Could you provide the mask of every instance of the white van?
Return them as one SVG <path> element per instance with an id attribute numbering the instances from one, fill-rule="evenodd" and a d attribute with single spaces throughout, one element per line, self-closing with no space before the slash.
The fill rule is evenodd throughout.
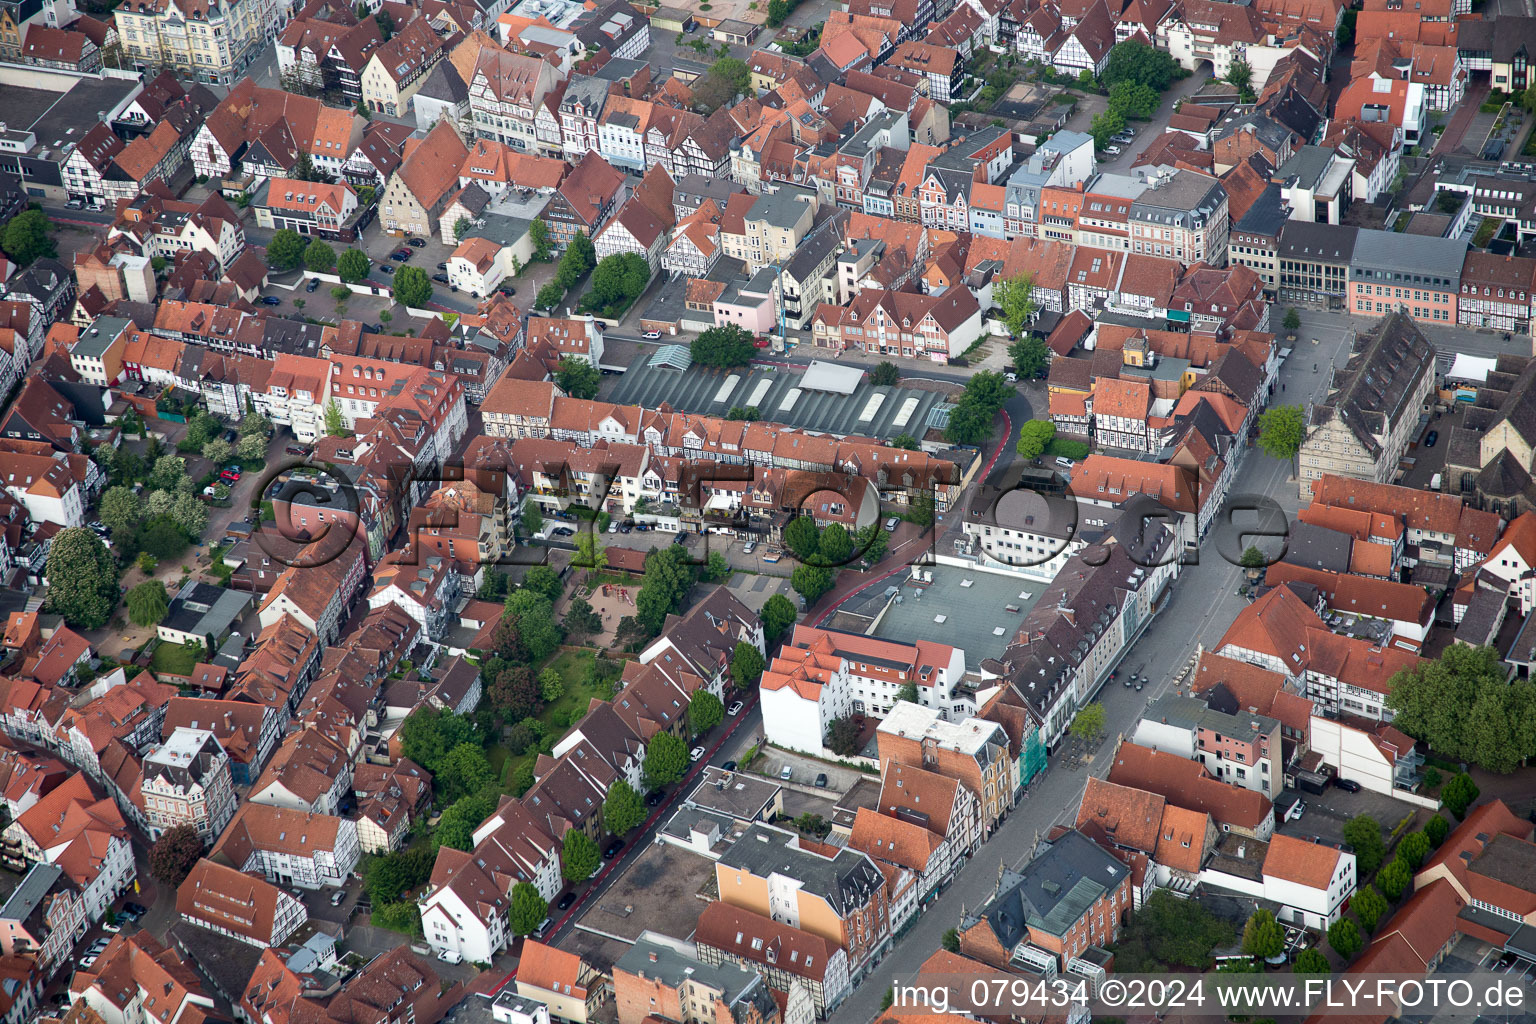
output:
<path id="1" fill-rule="evenodd" d="M 1056 457 L 1055 462 L 1060 468 L 1069 469 L 1074 466 L 1074 462 L 1064 457 Z"/>
<path id="2" fill-rule="evenodd" d="M 446 963 L 453 964 L 457 964 L 462 962 L 462 957 L 457 951 L 445 949 L 438 954 L 438 958 Z"/>

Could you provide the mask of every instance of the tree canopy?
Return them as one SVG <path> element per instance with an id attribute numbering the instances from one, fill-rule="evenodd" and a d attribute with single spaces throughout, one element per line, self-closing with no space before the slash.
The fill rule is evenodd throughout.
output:
<path id="1" fill-rule="evenodd" d="M 950 414 L 950 419 L 945 431 L 945 439 L 953 444 L 980 445 L 991 433 L 993 419 L 997 412 L 1015 392 L 1000 373 L 984 370 L 976 373 L 970 378 L 960 399 Z"/>
<path id="2" fill-rule="evenodd" d="M 782 594 L 775 593 L 765 602 L 760 614 L 765 636 L 771 642 L 783 634 L 796 620 L 797 612 L 792 602 Z"/>
<path id="3" fill-rule="evenodd" d="M 646 810 L 642 799 L 638 792 L 623 779 L 617 779 L 611 784 L 604 803 L 603 814 L 604 827 L 613 835 L 621 836 L 631 831 L 645 820 Z"/>
<path id="4" fill-rule="evenodd" d="M 184 881 L 203 853 L 203 843 L 195 828 L 189 824 L 179 824 L 166 829 L 150 848 L 148 862 L 151 875 L 158 881 L 174 889 Z"/>
<path id="5" fill-rule="evenodd" d="M 652 550 L 644 559 L 644 574 L 641 589 L 636 596 L 635 617 L 639 624 L 652 635 L 659 633 L 667 615 L 680 610 L 694 582 L 686 551 L 682 550 L 681 545 L 669 545 L 663 549 Z"/>
<path id="6" fill-rule="evenodd" d="M 746 641 L 738 641 L 733 651 L 730 667 L 730 674 L 735 685 L 741 690 L 756 684 L 766 666 L 764 658 L 753 644 Z"/>
<path id="7" fill-rule="evenodd" d="M 1101 79 L 1105 85 L 1112 88 L 1115 83 L 1124 80 L 1146 85 L 1160 92 L 1165 91 L 1182 72 L 1172 55 L 1140 42 L 1128 40 L 1117 44 L 1111 49 Z"/>
<path id="8" fill-rule="evenodd" d="M 554 377 L 555 384 L 570 397 L 580 399 L 595 399 L 600 388 L 601 378 L 600 371 L 589 361 L 580 357 L 567 355 L 560 359 Z"/>
<path id="9" fill-rule="evenodd" d="M 1393 724 L 1414 738 L 1425 740 L 1438 755 L 1450 759 L 1475 763 L 1493 772 L 1508 773 L 1536 752 L 1536 689 L 1528 678 L 1507 682 L 1494 647 L 1458 644 L 1447 647 L 1438 658 L 1418 664 L 1415 668 L 1398 672 L 1390 679 L 1387 706 L 1397 714 Z"/>
<path id="10" fill-rule="evenodd" d="M 749 364 L 754 354 L 753 337 L 751 333 L 736 325 L 725 325 L 706 329 L 690 344 L 690 354 L 694 364 L 717 369 L 730 369 Z"/>
<path id="11" fill-rule="evenodd" d="M 1030 319 L 1038 307 L 1032 296 L 1033 278 L 1028 274 L 1021 274 L 996 283 L 994 287 L 994 300 L 1000 308 L 1003 319 L 1012 335 L 1018 337 L 1026 332 Z"/>
<path id="12" fill-rule="evenodd" d="M 10 219 L 0 234 L 0 248 L 17 264 L 24 267 L 41 258 L 56 258 L 57 248 L 51 236 L 53 226 L 45 213 L 39 209 L 25 209 Z"/>
<path id="13" fill-rule="evenodd" d="M 688 707 L 688 719 L 692 732 L 696 737 L 723 721 L 724 713 L 722 702 L 710 691 L 701 687 L 693 694 Z"/>
<path id="14" fill-rule="evenodd" d="M 293 270 L 303 265 L 307 243 L 305 237 L 292 229 L 283 228 L 275 231 L 267 246 L 267 262 L 270 269 L 280 272 Z"/>
<path id="15" fill-rule="evenodd" d="M 337 264 L 337 258 L 334 248 L 326 242 L 318 238 L 309 242 L 305 249 L 304 256 L 305 266 L 311 271 L 318 273 L 328 273 L 335 269 Z"/>
<path id="16" fill-rule="evenodd" d="M 592 273 L 591 290 L 582 303 L 583 307 L 595 311 L 614 312 L 636 299 L 645 289 L 651 277 L 651 268 L 644 257 L 633 252 L 611 254 L 598 262 Z"/>
<path id="17" fill-rule="evenodd" d="M 1385 856 L 1385 845 L 1382 839 L 1380 826 L 1374 818 L 1366 815 L 1360 815 L 1345 823 L 1342 830 L 1344 840 L 1351 848 L 1356 857 L 1358 875 L 1363 878 L 1369 876 L 1380 864 Z"/>
<path id="18" fill-rule="evenodd" d="M 894 386 L 900 381 L 900 369 L 892 362 L 887 360 L 879 362 L 870 373 L 871 383 L 877 386 Z"/>
<path id="19" fill-rule="evenodd" d="M 667 732 L 658 732 L 648 743 L 642 769 L 643 774 L 649 785 L 655 786 L 673 783 L 681 779 L 688 766 L 688 750 L 683 740 Z"/>
<path id="20" fill-rule="evenodd" d="M 425 270 L 419 267 L 403 266 L 396 273 L 394 279 L 394 293 L 396 300 L 407 307 L 420 309 L 426 307 L 433 295 L 433 286 Z"/>
<path id="21" fill-rule="evenodd" d="M 1284 930 L 1269 910 L 1261 909 L 1254 912 L 1245 924 L 1242 940 L 1243 953 L 1262 959 L 1268 959 L 1280 955 L 1284 949 Z"/>
<path id="22" fill-rule="evenodd" d="M 569 882 L 580 882 L 591 876 L 597 869 L 601 862 L 601 854 L 592 839 L 579 829 L 573 828 L 567 830 L 564 839 L 561 858 L 562 877 Z"/>
<path id="23" fill-rule="evenodd" d="M 49 609 L 61 615 L 70 626 L 89 630 L 100 628 L 109 620 L 119 598 L 117 568 L 104 544 L 91 530 L 81 527 L 62 530 L 53 539 L 47 558 L 46 571 L 48 585 L 47 600 Z"/>
<path id="24" fill-rule="evenodd" d="M 1301 405 L 1283 405 L 1269 408 L 1260 416 L 1259 448 L 1272 457 L 1289 461 L 1295 458 L 1305 437 L 1305 411 Z"/>
<path id="25" fill-rule="evenodd" d="M 527 882 L 518 882 L 513 887 L 510 898 L 509 925 L 514 935 L 521 936 L 528 935 L 538 928 L 547 915 L 548 904 L 533 885 Z"/>
<path id="26" fill-rule="evenodd" d="M 337 271 L 342 280 L 349 283 L 363 280 L 367 277 L 370 269 L 370 262 L 365 253 L 355 248 L 349 248 L 340 254 L 337 260 Z"/>
<path id="27" fill-rule="evenodd" d="M 130 620 L 135 624 L 141 626 L 150 626 L 158 624 L 168 612 L 169 599 L 164 583 L 156 578 L 139 584 L 128 592 L 126 600 Z"/>
<path id="28" fill-rule="evenodd" d="M 1052 421 L 1033 419 L 1025 422 L 1020 429 L 1020 434 L 1015 448 L 1021 457 L 1031 459 L 1041 456 L 1055 436 L 1056 428 Z"/>

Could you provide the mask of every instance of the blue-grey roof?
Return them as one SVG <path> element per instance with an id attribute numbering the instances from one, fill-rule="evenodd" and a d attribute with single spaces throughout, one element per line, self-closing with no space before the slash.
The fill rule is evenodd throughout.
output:
<path id="1" fill-rule="evenodd" d="M 805 388 L 802 373 L 753 367 L 722 371 L 701 368 L 690 371 L 690 363 L 678 364 L 659 352 L 643 364 L 631 366 L 612 393 L 611 401 L 655 409 L 664 401 L 680 412 L 724 417 L 733 407 L 757 407 L 764 419 L 805 430 L 844 436 L 852 434 L 884 440 L 904 433 L 919 438 L 931 424 L 934 412 L 951 408 L 942 395 L 930 391 L 899 387 L 876 387 L 866 374 L 851 394 L 821 392 Z M 686 346 L 667 346 L 680 349 L 686 358 Z"/>
<path id="2" fill-rule="evenodd" d="M 1350 270 L 1351 278 L 1369 276 L 1397 282 L 1411 282 L 1416 278 L 1432 278 L 1437 282 L 1457 285 L 1468 249 L 1466 240 L 1417 236 L 1407 245 L 1402 235 L 1395 232 L 1361 228 L 1356 238 Z"/>
<path id="3" fill-rule="evenodd" d="M 646 367 L 662 367 L 685 371 L 691 367 L 691 353 L 688 346 L 682 345 L 666 345 L 660 347 L 646 363 Z"/>

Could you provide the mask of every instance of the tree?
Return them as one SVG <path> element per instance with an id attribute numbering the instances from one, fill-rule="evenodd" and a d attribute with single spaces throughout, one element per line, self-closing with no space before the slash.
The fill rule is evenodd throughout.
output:
<path id="1" fill-rule="evenodd" d="M 782 532 L 783 542 L 793 556 L 803 562 L 809 561 L 817 556 L 820 546 L 820 533 L 813 518 L 808 515 L 799 515 L 786 524 Z"/>
<path id="2" fill-rule="evenodd" d="M 887 444 L 889 447 L 915 451 L 919 449 L 919 442 L 911 435 L 907 433 L 901 433 L 888 440 Z"/>
<path id="3" fill-rule="evenodd" d="M 708 690 L 701 688 L 696 690 L 689 702 L 688 713 L 689 725 L 694 736 L 699 736 L 721 722 L 724 716 L 724 709 L 721 700 Z"/>
<path id="4" fill-rule="evenodd" d="M 752 334 L 733 324 L 706 329 L 691 343 L 690 352 L 694 364 L 717 369 L 731 369 L 750 364 L 754 351 Z"/>
<path id="5" fill-rule="evenodd" d="M 738 641 L 733 651 L 730 666 L 730 673 L 735 686 L 741 690 L 756 684 L 766 666 L 764 658 L 754 645 L 745 641 Z"/>
<path id="6" fill-rule="evenodd" d="M 483 749 L 478 743 L 466 741 L 456 745 L 443 756 L 434 772 L 434 782 L 444 802 L 453 802 L 465 796 L 479 791 L 494 782 L 495 776 Z"/>
<path id="7" fill-rule="evenodd" d="M 960 949 L 960 942 L 958 930 L 952 927 L 946 930 L 941 937 L 941 947 L 949 952 L 958 953 Z"/>
<path id="8" fill-rule="evenodd" d="M 944 434 L 945 440 L 954 445 L 978 445 L 985 441 L 991 432 L 993 417 L 996 411 L 990 411 L 962 402 L 952 409 Z"/>
<path id="9" fill-rule="evenodd" d="M 883 530 L 879 522 L 873 522 L 858 530 L 855 535 L 855 549 L 859 551 L 864 562 L 868 565 L 873 565 L 882 559 L 886 553 L 888 547 L 890 534 Z"/>
<path id="10" fill-rule="evenodd" d="M 571 828 L 566 831 L 561 856 L 561 865 L 562 877 L 569 882 L 581 882 L 595 873 L 601 862 L 601 854 L 592 839 L 579 829 Z"/>
<path id="11" fill-rule="evenodd" d="M 150 493 L 146 501 L 146 509 L 149 516 L 157 518 L 169 516 L 175 504 L 175 498 L 169 490 L 157 489 Z"/>
<path id="12" fill-rule="evenodd" d="M 1293 973 L 1303 975 L 1314 975 L 1324 976 L 1332 974 L 1332 969 L 1325 955 L 1319 950 L 1310 948 L 1301 951 L 1297 956 L 1293 964 Z"/>
<path id="13" fill-rule="evenodd" d="M 551 281 L 540 288 L 535 298 L 535 306 L 541 309 L 550 310 L 560 303 L 566 291 L 555 281 Z"/>
<path id="14" fill-rule="evenodd" d="M 1240 559 L 1240 567 L 1247 569 L 1258 569 L 1263 568 L 1268 564 L 1268 560 L 1264 553 L 1255 545 L 1249 545 L 1243 552 Z"/>
<path id="15" fill-rule="evenodd" d="M 906 518 L 910 521 L 924 528 L 932 526 L 935 521 L 935 513 L 933 494 L 924 492 L 917 495 L 911 501 Z"/>
<path id="16" fill-rule="evenodd" d="M 1130 973 L 1145 973 L 1177 967 L 1207 968 L 1211 962 L 1213 949 L 1230 946 L 1238 940 L 1231 924 L 1213 915 L 1196 900 L 1177 898 L 1162 889 L 1147 899 L 1122 934 L 1116 957 L 1116 969 Z"/>
<path id="17" fill-rule="evenodd" d="M 1305 436 L 1305 411 L 1301 405 L 1283 405 L 1270 408 L 1261 415 L 1258 447 L 1272 457 L 1290 462 L 1295 459 Z"/>
<path id="18" fill-rule="evenodd" d="M 1381 892 L 1389 899 L 1395 901 L 1400 898 L 1412 882 L 1412 870 L 1406 862 L 1395 859 L 1381 867 L 1377 873 L 1375 881 Z"/>
<path id="19" fill-rule="evenodd" d="M 179 556 L 188 546 L 187 534 L 170 514 L 159 514 L 147 519 L 140 527 L 136 535 L 136 540 L 141 550 L 162 561 Z"/>
<path id="20" fill-rule="evenodd" d="M 860 747 L 860 731 L 856 722 L 850 717 L 837 717 L 830 721 L 825 739 L 825 746 L 839 756 L 846 757 L 856 755 Z"/>
<path id="21" fill-rule="evenodd" d="M 329 399 L 323 408 L 324 426 L 327 435 L 335 437 L 348 437 L 353 434 L 346 426 L 344 416 L 337 400 L 333 397 Z"/>
<path id="22" fill-rule="evenodd" d="M 229 460 L 234 451 L 234 446 L 221 438 L 215 438 L 204 443 L 201 450 L 202 456 L 210 462 L 221 466 Z"/>
<path id="23" fill-rule="evenodd" d="M 472 225 L 468 218 L 460 216 L 455 222 L 453 226 L 453 232 L 456 241 L 462 241 Z"/>
<path id="24" fill-rule="evenodd" d="M 173 889 L 180 886 L 202 855 L 204 846 L 195 828 L 189 824 L 181 824 L 166 829 L 150 848 L 148 861 L 151 875 L 158 881 Z"/>
<path id="25" fill-rule="evenodd" d="M 1054 423 L 1048 420 L 1032 419 L 1022 425 L 1016 447 L 1017 453 L 1023 458 L 1034 459 L 1042 455 L 1055 436 L 1056 430 Z"/>
<path id="26" fill-rule="evenodd" d="M 521 507 L 522 512 L 521 516 L 523 525 L 529 534 L 538 534 L 543 528 L 543 518 L 542 513 L 537 503 L 530 500 L 525 500 Z"/>
<path id="27" fill-rule="evenodd" d="M 543 220 L 535 220 L 531 223 L 529 233 L 535 259 L 545 263 L 552 258 L 553 248 L 547 225 Z"/>
<path id="28" fill-rule="evenodd" d="M 386 9 L 381 8 L 372 15 L 379 28 L 383 41 L 388 42 L 392 37 L 395 31 L 394 19 Z"/>
<path id="29" fill-rule="evenodd" d="M 448 806 L 442 813 L 435 834 L 440 845 L 466 851 L 472 850 L 474 845 L 473 832 L 495 809 L 498 796 L 492 788 L 461 798 Z"/>
<path id="30" fill-rule="evenodd" d="M 642 769 L 647 784 L 652 787 L 677 782 L 683 777 L 689 763 L 687 747 L 683 740 L 669 733 L 659 731 L 648 743 Z"/>
<path id="31" fill-rule="evenodd" d="M 307 245 L 305 238 L 297 232 L 286 228 L 276 230 L 267 245 L 267 262 L 270 269 L 280 272 L 295 270 L 303 264 Z"/>
<path id="32" fill-rule="evenodd" d="M 767 23 L 769 27 L 778 27 L 786 20 L 790 13 L 789 4 L 784 0 L 769 0 L 767 8 Z"/>
<path id="33" fill-rule="evenodd" d="M 539 710 L 541 697 L 538 681 L 531 669 L 526 666 L 517 665 L 504 668 L 493 680 L 488 695 L 492 706 L 500 710 L 508 721 L 516 722 L 533 715 Z"/>
<path id="34" fill-rule="evenodd" d="M 791 572 L 791 587 L 804 598 L 808 606 L 833 587 L 834 579 L 832 571 L 822 567 L 806 564 L 800 564 Z"/>
<path id="35" fill-rule="evenodd" d="M 822 530 L 819 539 L 816 562 L 827 567 L 839 567 L 848 563 L 853 555 L 853 543 L 846 530 L 841 524 L 833 522 Z"/>
<path id="36" fill-rule="evenodd" d="M 646 555 L 644 562 L 644 576 L 640 591 L 636 596 L 635 620 L 652 636 L 660 632 L 667 615 L 680 610 L 693 584 L 693 576 L 686 552 L 677 545 L 668 545 L 666 549 L 654 550 Z"/>
<path id="37" fill-rule="evenodd" d="M 518 882 L 513 887 L 510 898 L 509 924 L 514 936 L 527 936 L 540 926 L 545 919 L 548 911 L 548 904 L 533 885 L 527 882 Z"/>
<path id="38" fill-rule="evenodd" d="M 112 557 L 100 539 L 89 529 L 78 527 L 61 530 L 54 538 L 47 557 L 46 570 L 48 587 L 47 602 L 49 610 L 61 615 L 70 626 L 91 630 L 105 625 L 118 601 L 118 573 Z"/>
<path id="39" fill-rule="evenodd" d="M 112 532 L 130 529 L 138 524 L 143 515 L 142 505 L 137 495 L 128 487 L 119 485 L 110 488 L 103 493 L 98 505 L 97 515 L 100 522 Z"/>
<path id="40" fill-rule="evenodd" d="M 353 283 L 366 279 L 371 268 L 370 260 L 365 253 L 355 248 L 349 248 L 339 255 L 336 266 L 338 274 L 344 282 Z"/>
<path id="41" fill-rule="evenodd" d="M 1266 960 L 1279 956 L 1284 950 L 1284 933 L 1280 924 L 1276 921 L 1272 912 L 1261 909 L 1254 912 L 1245 924 L 1242 942 L 1243 952 L 1254 957 Z"/>
<path id="42" fill-rule="evenodd" d="M 1011 334 L 1017 338 L 1025 333 L 1029 322 L 1037 309 L 1037 304 L 1032 297 L 1032 275 L 1022 274 L 999 282 L 994 287 L 994 299 L 1001 311 L 1003 319 Z"/>
<path id="43" fill-rule="evenodd" d="M 529 568 L 523 578 L 522 588 L 531 590 L 552 602 L 558 599 L 564 592 L 565 586 L 558 572 L 546 565 L 536 565 Z"/>
<path id="44" fill-rule="evenodd" d="M 1397 847 L 1396 858 L 1405 862 L 1410 869 L 1417 870 L 1430 851 L 1431 845 L 1427 836 L 1422 831 L 1416 830 L 1403 836 Z"/>
<path id="45" fill-rule="evenodd" d="M 766 640 L 770 643 L 783 634 L 796 621 L 797 613 L 792 602 L 784 595 L 776 593 L 768 598 L 759 614 L 763 627 Z"/>
<path id="46" fill-rule="evenodd" d="M 1283 326 L 1287 332 L 1294 332 L 1300 328 L 1301 324 L 1301 319 L 1297 310 L 1293 307 L 1288 309 L 1283 321 Z"/>
<path id="47" fill-rule="evenodd" d="M 1165 91 L 1180 74 L 1179 66 L 1170 55 L 1143 43 L 1127 40 L 1116 45 L 1111 49 L 1101 79 L 1104 84 L 1111 86 L 1118 81 L 1127 80 L 1147 85 L 1159 92 Z"/>
<path id="48" fill-rule="evenodd" d="M 604 803 L 603 812 L 604 827 L 613 835 L 620 836 L 626 834 L 643 823 L 646 817 L 646 809 L 638 792 L 623 779 L 617 779 L 611 784 Z"/>
<path id="49" fill-rule="evenodd" d="M 712 67 L 711 71 L 722 76 L 733 85 L 738 93 L 744 93 L 750 90 L 751 76 L 750 70 L 745 62 L 739 59 L 730 57 L 722 57 L 716 61 Z"/>
<path id="50" fill-rule="evenodd" d="M 1328 928 L 1327 939 L 1331 948 L 1346 961 L 1352 958 L 1364 945 L 1355 922 L 1347 918 L 1341 918 Z"/>
<path id="51" fill-rule="evenodd" d="M 1251 86 L 1253 77 L 1253 69 L 1245 59 L 1237 58 L 1231 62 L 1225 81 L 1237 88 L 1240 96 L 1245 103 L 1252 94 Z"/>
<path id="52" fill-rule="evenodd" d="M 892 361 L 881 361 L 870 373 L 871 383 L 876 386 L 894 386 L 900 381 L 900 370 Z"/>
<path id="53" fill-rule="evenodd" d="M 508 596 L 505 614 L 515 617 L 520 637 L 527 650 L 529 659 L 536 663 L 542 661 L 554 653 L 562 639 L 558 625 L 554 620 L 552 603 L 541 595 L 526 589 L 521 589 Z"/>
<path id="54" fill-rule="evenodd" d="M 1375 819 L 1367 815 L 1359 815 L 1346 823 L 1342 830 L 1343 838 L 1356 856 L 1358 876 L 1362 878 L 1369 876 L 1381 864 L 1386 852 L 1379 825 Z"/>
<path id="55" fill-rule="evenodd" d="M 127 595 L 126 602 L 130 619 L 135 624 L 141 626 L 150 626 L 158 624 L 168 612 L 169 599 L 164 583 L 159 580 L 148 580 L 132 588 Z"/>
<path id="56" fill-rule="evenodd" d="M 601 375 L 598 369 L 586 359 L 568 355 L 561 358 L 554 376 L 554 380 L 557 386 L 570 397 L 580 399 L 592 399 L 597 396 L 601 381 Z"/>
<path id="57" fill-rule="evenodd" d="M 235 454 L 243 461 L 258 461 L 264 458 L 267 445 L 267 438 L 260 434 L 247 434 L 240 437 L 235 446 Z"/>
<path id="58" fill-rule="evenodd" d="M 1123 80 L 1110 87 L 1108 108 L 1124 118 L 1149 119 L 1155 116 L 1162 99 L 1157 91 L 1144 83 Z"/>
<path id="59" fill-rule="evenodd" d="M 0 248 L 17 264 L 24 267 L 41 258 L 53 258 L 57 256 L 57 248 L 51 236 L 52 225 L 45 213 L 39 209 L 25 209 L 9 220 L 0 236 Z"/>
<path id="60" fill-rule="evenodd" d="M 1403 731 L 1426 742 L 1441 756 L 1478 763 L 1493 771 L 1510 772 L 1536 751 L 1536 693 L 1529 680 L 1519 679 L 1509 684 L 1500 668 L 1499 654 L 1489 646 L 1452 645 L 1433 661 L 1421 662 L 1415 669 L 1394 674 L 1387 704 L 1396 712 Z"/>
<path id="61" fill-rule="evenodd" d="M 1113 136 L 1119 134 L 1125 127 L 1125 117 L 1113 109 L 1107 109 L 1092 119 L 1090 126 L 1090 134 L 1093 138 L 1096 149 L 1102 150 L 1110 144 Z"/>
<path id="62" fill-rule="evenodd" d="M 367 858 L 363 866 L 364 890 L 376 907 L 408 900 L 409 892 L 430 880 L 435 858 L 427 847 L 419 846 Z"/>
<path id="63" fill-rule="evenodd" d="M 569 634 L 579 635 L 583 634 L 594 635 L 603 631 L 601 617 L 585 599 L 576 596 L 568 606 L 563 625 Z"/>
<path id="64" fill-rule="evenodd" d="M 558 669 L 551 666 L 541 670 L 538 678 L 541 698 L 546 704 L 555 702 L 561 699 L 565 691 L 565 685 L 564 678 Z"/>
<path id="65" fill-rule="evenodd" d="M 1100 702 L 1092 702 L 1081 708 L 1074 718 L 1071 727 L 1072 734 L 1079 739 L 1090 742 L 1103 735 L 1106 723 L 1105 709 Z"/>
<path id="66" fill-rule="evenodd" d="M 425 308 L 431 300 L 433 293 L 433 286 L 425 270 L 419 267 L 403 266 L 395 273 L 394 286 L 395 298 L 404 306 L 418 309 Z"/>
<path id="67" fill-rule="evenodd" d="M 438 773 L 447 755 L 461 744 L 476 741 L 475 730 L 469 719 L 451 712 L 431 707 L 421 707 L 412 712 L 401 725 L 400 733 L 403 755 L 432 773 Z"/>
<path id="68" fill-rule="evenodd" d="M 329 273 L 337 267 L 337 258 L 334 248 L 325 241 L 318 239 L 313 239 L 305 249 L 304 258 L 305 265 L 311 272 L 322 273 Z"/>
<path id="69" fill-rule="evenodd" d="M 598 262 L 592 273 L 591 290 L 581 301 L 584 308 L 611 310 L 628 304 L 642 293 L 649 281 L 651 273 L 650 267 L 645 258 L 634 252 L 623 252 L 609 255 Z"/>
<path id="70" fill-rule="evenodd" d="M 1008 350 L 1013 366 L 1020 377 L 1026 379 L 1040 376 L 1048 367 L 1049 351 L 1043 340 L 1031 333 L 1011 343 Z"/>
<path id="71" fill-rule="evenodd" d="M 186 475 L 185 460 L 177 455 L 161 455 L 156 459 L 149 481 L 150 485 L 158 490 L 174 491 L 178 481 Z"/>
<path id="72" fill-rule="evenodd" d="M 1438 848 L 1448 836 L 1451 829 L 1450 823 L 1443 817 L 1436 813 L 1426 824 L 1423 830 L 1433 848 Z"/>
<path id="73" fill-rule="evenodd" d="M 1358 890 L 1352 900 L 1351 905 L 1363 929 L 1368 934 L 1374 932 L 1379 921 L 1390 909 L 1388 901 L 1373 886 L 1367 885 L 1362 889 Z"/>
<path id="74" fill-rule="evenodd" d="M 1441 798 L 1446 807 L 1459 819 L 1464 818 L 1467 810 L 1480 794 L 1480 790 L 1467 774 L 1462 773 L 1452 777 L 1441 791 Z"/>

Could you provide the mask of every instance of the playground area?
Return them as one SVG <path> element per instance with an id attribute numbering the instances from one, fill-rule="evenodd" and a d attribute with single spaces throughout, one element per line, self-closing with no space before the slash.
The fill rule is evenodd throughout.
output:
<path id="1" fill-rule="evenodd" d="M 612 645 L 619 621 L 623 618 L 634 614 L 635 600 L 640 581 L 619 578 L 608 574 L 597 574 L 588 580 L 584 574 L 579 574 L 572 589 L 562 598 L 556 608 L 556 617 L 563 620 L 571 601 L 578 597 L 586 600 L 602 620 L 602 632 L 585 637 L 581 642 L 594 646 L 601 650 Z"/>

